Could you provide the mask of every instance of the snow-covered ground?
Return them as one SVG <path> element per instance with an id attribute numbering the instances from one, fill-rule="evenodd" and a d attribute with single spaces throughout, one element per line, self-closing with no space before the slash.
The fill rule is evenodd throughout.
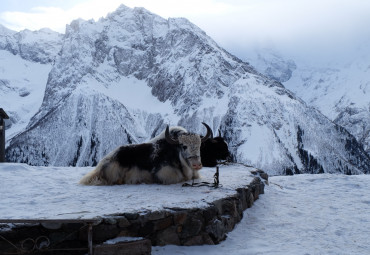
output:
<path id="1" fill-rule="evenodd" d="M 214 246 L 197 246 L 189 247 L 169 246 L 152 248 L 152 255 L 193 255 L 198 254 L 207 255 L 228 254 L 232 255 L 273 254 L 308 254 L 312 255 L 317 254 L 354 254 L 370 254 L 370 175 L 351 176 L 322 174 L 324 175 L 303 175 L 270 177 L 270 185 L 265 187 L 265 194 L 260 197 L 253 206 L 245 211 L 243 219 L 221 244 Z"/>
<path id="2" fill-rule="evenodd" d="M 248 168 L 240 165 L 234 166 L 222 166 L 219 171 L 221 188 L 216 189 L 209 187 L 198 187 L 194 188 L 182 187 L 182 184 L 164 185 L 153 184 L 104 186 L 85 186 L 78 183 L 82 176 L 93 169 L 92 167 L 35 167 L 24 164 L 14 163 L 1 163 L 0 168 L 0 219 L 87 219 L 120 213 L 126 213 L 162 210 L 166 208 L 196 208 L 207 207 L 212 202 L 230 195 L 236 194 L 236 189 L 248 184 L 256 177 L 249 172 L 255 168 Z M 205 181 L 212 183 L 216 168 L 203 168 L 200 172 L 202 178 L 195 182 Z"/>
<path id="3" fill-rule="evenodd" d="M 370 175 L 359 175 L 355 176 L 322 174 L 318 175 L 275 176 L 269 178 L 269 185 L 265 187 L 265 192 L 253 206 L 245 211 L 243 219 L 221 244 L 213 246 L 206 245 L 189 247 L 177 246 L 152 247 L 152 255 L 199 254 L 206 255 L 228 254 L 232 255 L 261 254 L 370 254 Z M 239 166 L 220 167 L 220 181 L 223 187 L 219 189 L 204 187 L 193 188 L 181 187 L 181 184 L 167 185 L 129 185 L 107 186 L 83 186 L 78 184 L 79 179 L 92 167 L 33 167 L 23 164 L 6 163 L 0 165 L 0 218 L 87 218 L 124 211 L 156 210 L 165 207 L 183 207 L 206 206 L 207 202 L 215 200 L 226 194 L 233 194 L 235 187 L 243 183 L 248 184 L 253 177 L 245 167 Z M 205 168 L 201 170 L 203 181 L 213 182 L 214 168 Z"/>

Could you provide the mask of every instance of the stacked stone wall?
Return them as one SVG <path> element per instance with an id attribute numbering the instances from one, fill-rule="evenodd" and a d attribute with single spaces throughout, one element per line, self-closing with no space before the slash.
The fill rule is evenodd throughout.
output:
<path id="1" fill-rule="evenodd" d="M 132 237 L 141 237 L 150 241 L 151 245 L 160 246 L 171 244 L 188 246 L 190 245 L 217 244 L 224 240 L 228 234 L 243 217 L 243 211 L 252 206 L 259 196 L 264 193 L 264 182 L 267 182 L 267 174 L 255 172 L 260 177 L 255 177 L 251 183 L 246 186 L 236 189 L 236 194 L 210 203 L 208 207 L 187 209 L 179 208 L 166 208 L 161 211 L 152 211 L 133 213 L 125 213 L 99 218 L 92 228 L 92 240 L 95 245 L 101 244 L 108 240 L 121 236 Z M 56 223 L 44 223 L 28 225 L 22 224 L 6 229 L 4 224 L 0 231 L 0 251 L 10 253 L 28 249 L 33 252 L 38 249 L 43 249 L 44 255 L 49 248 L 54 250 L 49 254 L 86 254 L 88 243 L 88 236 L 87 225 L 82 223 Z M 66 252 L 61 249 L 72 249 L 80 249 Z"/>

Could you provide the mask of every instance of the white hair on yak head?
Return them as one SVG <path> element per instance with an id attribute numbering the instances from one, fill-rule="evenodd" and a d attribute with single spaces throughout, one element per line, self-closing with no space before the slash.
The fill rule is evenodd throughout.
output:
<path id="1" fill-rule="evenodd" d="M 181 139 L 179 139 L 180 136 L 184 136 L 184 135 L 188 136 L 191 135 L 195 135 L 191 133 L 186 133 L 180 134 L 178 138 L 176 139 L 171 137 L 170 134 L 169 130 L 169 126 L 167 125 L 165 133 L 165 138 L 168 143 L 173 144 L 181 144 Z M 205 142 L 208 138 L 213 137 L 213 133 L 211 129 L 206 123 L 202 122 L 202 124 L 206 127 L 207 131 L 206 135 L 205 136 L 201 138 L 200 142 Z"/>
<path id="2" fill-rule="evenodd" d="M 207 129 L 207 134 L 203 137 L 197 134 L 191 133 L 182 133 L 176 138 L 171 138 L 169 130 L 169 126 L 167 126 L 165 133 L 165 138 L 168 144 L 179 145 L 180 152 L 184 160 L 186 160 L 188 165 L 194 170 L 198 170 L 202 168 L 200 149 L 202 143 L 206 141 L 212 135 L 212 131 L 210 127 L 206 124 L 202 123 Z"/>

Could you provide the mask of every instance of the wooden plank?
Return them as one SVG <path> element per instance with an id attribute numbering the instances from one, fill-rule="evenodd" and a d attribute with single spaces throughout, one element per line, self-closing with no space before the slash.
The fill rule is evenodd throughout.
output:
<path id="1" fill-rule="evenodd" d="M 32 224 L 41 223 L 88 223 L 86 224 L 92 223 L 90 224 L 98 223 L 102 220 L 98 219 L 0 219 L 0 223 L 13 223 L 15 224 L 19 223 L 20 224 L 24 223 L 24 224 L 28 223 Z"/>
<path id="2" fill-rule="evenodd" d="M 0 108 L 0 118 L 5 119 L 9 119 L 9 117 L 3 109 L 4 108 Z"/>
<path id="3" fill-rule="evenodd" d="M 92 228 L 92 223 L 89 223 L 88 232 L 88 255 L 93 255 L 93 241 L 92 237 L 93 233 Z"/>
<path id="4" fill-rule="evenodd" d="M 113 254 L 118 255 L 150 255 L 151 253 L 151 244 L 150 240 L 146 239 L 134 241 L 126 242 L 119 242 L 115 244 L 108 244 L 98 245 L 94 247 L 94 255 L 109 255 Z"/>

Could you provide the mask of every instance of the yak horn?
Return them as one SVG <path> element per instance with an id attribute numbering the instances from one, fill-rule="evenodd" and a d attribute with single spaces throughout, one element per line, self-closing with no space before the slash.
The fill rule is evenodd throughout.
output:
<path id="1" fill-rule="evenodd" d="M 165 137 L 166 141 L 170 144 L 175 144 L 175 145 L 179 144 L 179 141 L 174 139 L 170 136 L 169 130 L 169 126 L 167 125 L 165 133 Z"/>
<path id="2" fill-rule="evenodd" d="M 207 129 L 207 133 L 205 137 L 201 138 L 201 142 L 205 142 L 208 138 L 212 137 L 213 139 L 213 133 L 211 129 L 206 123 L 202 122 L 202 123 Z"/>

